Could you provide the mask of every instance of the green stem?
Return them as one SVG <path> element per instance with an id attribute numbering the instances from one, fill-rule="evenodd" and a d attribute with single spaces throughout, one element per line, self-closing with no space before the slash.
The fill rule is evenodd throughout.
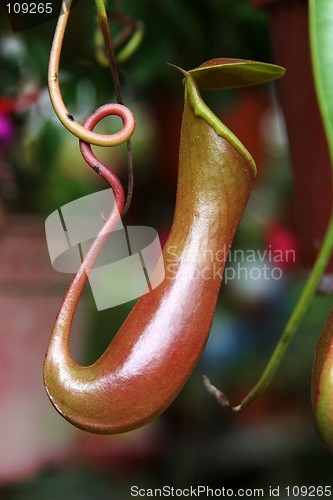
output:
<path id="1" fill-rule="evenodd" d="M 333 251 L 333 214 L 332 214 L 324 240 L 313 269 L 303 289 L 301 294 L 275 349 L 263 373 L 258 382 L 238 406 L 233 409 L 236 411 L 249 405 L 259 396 L 263 393 L 271 381 L 289 344 L 294 337 L 300 323 L 304 317 L 311 302 Z"/>
<path id="2" fill-rule="evenodd" d="M 108 18 L 105 6 L 104 0 L 95 0 L 97 11 L 99 21 L 104 40 L 106 52 L 107 57 L 114 84 L 117 100 L 119 104 L 123 104 L 121 93 L 119 77 L 117 68 L 116 63 L 116 59 L 113 44 L 108 21 Z"/>
<path id="3" fill-rule="evenodd" d="M 300 323 L 304 317 L 311 302 L 315 294 L 316 290 L 330 258 L 333 252 L 333 213 L 332 213 L 324 240 L 312 271 L 306 282 L 304 287 L 277 345 L 259 380 L 252 389 L 238 405 L 232 406 L 224 393 L 211 384 L 208 378 L 204 375 L 204 384 L 206 388 L 218 401 L 222 406 L 234 411 L 238 411 L 248 406 L 262 394 L 268 386 L 273 378 L 287 348 L 294 337 Z"/>
<path id="4" fill-rule="evenodd" d="M 97 11 L 99 17 L 106 17 L 107 19 L 107 14 L 105 6 L 104 0 L 95 0 Z"/>
<path id="5" fill-rule="evenodd" d="M 117 100 L 119 104 L 123 104 L 123 101 L 121 93 L 121 89 L 117 67 L 115 53 L 109 26 L 107 12 L 105 6 L 104 0 L 95 0 L 98 18 L 100 23 L 101 30 L 103 35 L 107 58 L 112 76 Z M 127 143 L 128 181 L 126 203 L 123 212 L 123 216 L 127 213 L 130 207 L 133 193 L 134 180 L 132 146 L 130 138 Z"/>
<path id="6" fill-rule="evenodd" d="M 75 120 L 66 107 L 63 101 L 59 81 L 59 69 L 60 59 L 64 37 L 72 5 L 72 0 L 63 0 L 61 12 L 59 16 L 51 47 L 48 71 L 48 85 L 50 97 L 55 113 L 63 125 L 72 133 L 81 140 L 90 144 L 101 146 L 115 146 L 123 143 L 129 140 L 134 131 L 135 123 L 132 113 L 124 106 L 117 105 L 117 113 L 123 119 L 124 125 L 121 131 L 114 134 L 101 134 L 88 130 Z"/>
<path id="7" fill-rule="evenodd" d="M 127 43 L 117 55 L 117 61 L 122 63 L 129 59 L 137 50 L 141 43 L 144 35 L 144 25 L 142 21 L 137 21 L 136 23 L 134 32 Z"/>

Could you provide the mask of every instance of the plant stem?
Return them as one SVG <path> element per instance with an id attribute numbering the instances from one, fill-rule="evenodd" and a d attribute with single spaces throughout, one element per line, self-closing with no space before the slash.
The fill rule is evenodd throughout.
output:
<path id="1" fill-rule="evenodd" d="M 135 53 L 141 42 L 143 38 L 144 32 L 144 25 L 141 21 L 137 21 L 134 25 L 134 31 L 131 35 L 130 39 L 127 43 L 117 55 L 117 59 L 120 63 L 124 62 L 131 57 L 133 53 Z"/>
<path id="2" fill-rule="evenodd" d="M 315 294 L 317 288 L 333 251 L 333 216 L 332 214 L 328 227 L 321 249 L 319 253 L 312 271 L 304 287 L 278 343 L 261 377 L 255 386 L 243 400 L 239 406 L 235 408 L 236 411 L 251 404 L 268 386 L 274 375 L 286 350 L 294 336 L 300 323 L 305 315 L 310 304 Z"/>
<path id="3" fill-rule="evenodd" d="M 116 60 L 113 45 L 112 39 L 109 26 L 107 14 L 105 6 L 104 0 L 95 0 L 97 11 L 99 21 L 104 40 L 107 58 L 109 63 L 109 67 L 111 72 L 114 84 L 117 100 L 119 104 L 123 104 L 121 93 L 119 77 L 116 64 Z"/>
<path id="4" fill-rule="evenodd" d="M 277 345 L 261 376 L 258 381 L 252 389 L 243 399 L 239 405 L 232 406 L 224 393 L 211 384 L 208 378 L 204 375 L 204 384 L 206 388 L 217 400 L 222 406 L 234 411 L 238 411 L 248 406 L 262 394 L 270 383 L 278 367 L 287 348 L 294 337 L 298 327 L 304 316 L 315 294 L 318 285 L 333 251 L 333 214 L 332 214 L 324 240 L 312 271 L 305 285 L 281 336 Z"/>
<path id="5" fill-rule="evenodd" d="M 72 4 L 72 0 L 63 0 L 61 12 L 59 16 L 51 48 L 48 71 L 48 85 L 50 97 L 55 113 L 63 125 L 72 133 L 81 140 L 90 144 L 101 146 L 114 146 L 119 145 L 129 140 L 134 131 L 135 125 L 135 121 L 131 111 L 122 105 L 117 104 L 117 114 L 123 119 L 123 128 L 118 132 L 114 134 L 104 135 L 86 129 L 74 119 L 67 109 L 62 98 L 59 81 L 59 68 L 61 52 L 67 24 Z"/>
<path id="6" fill-rule="evenodd" d="M 119 104 L 123 104 L 121 90 L 114 49 L 106 10 L 104 0 L 95 0 L 97 11 L 99 21 L 104 40 L 105 48 L 110 70 L 112 75 L 117 100 Z M 130 206 L 132 198 L 134 182 L 132 146 L 130 138 L 127 143 L 127 153 L 128 175 L 128 182 L 126 202 L 123 212 L 123 216 L 126 214 Z"/>

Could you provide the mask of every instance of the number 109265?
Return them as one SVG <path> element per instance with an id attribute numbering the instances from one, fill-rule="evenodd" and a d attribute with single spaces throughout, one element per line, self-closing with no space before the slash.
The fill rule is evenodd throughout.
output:
<path id="1" fill-rule="evenodd" d="M 26 2 L 21 3 L 17 2 L 12 3 L 8 3 L 6 6 L 8 15 L 17 14 L 52 14 L 53 8 L 52 2 L 45 3 L 39 2 L 40 3 Z"/>

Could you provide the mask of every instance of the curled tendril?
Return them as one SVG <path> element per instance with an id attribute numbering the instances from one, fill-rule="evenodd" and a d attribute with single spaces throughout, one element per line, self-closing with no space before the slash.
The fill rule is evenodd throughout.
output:
<path id="1" fill-rule="evenodd" d="M 104 179 L 108 182 L 113 191 L 115 203 L 110 215 L 106 220 L 105 223 L 98 234 L 85 257 L 77 274 L 80 274 L 82 267 L 88 273 L 93 266 L 99 253 L 111 232 L 114 228 L 122 215 L 125 203 L 125 194 L 121 183 L 117 176 L 104 164 L 98 159 L 92 151 L 90 144 L 80 140 L 80 146 L 81 154 L 89 165 Z M 112 104 L 108 104 L 100 107 L 86 119 L 83 126 L 87 131 L 92 131 L 99 121 L 112 112 L 116 108 L 122 105 Z M 74 279 L 70 287 L 74 291 L 76 304 L 77 304 L 84 286 L 86 282 L 75 288 Z"/>
<path id="2" fill-rule="evenodd" d="M 117 176 L 109 170 L 107 166 L 100 162 L 92 152 L 90 144 L 80 141 L 80 148 L 83 156 L 87 162 L 102 178 L 106 180 L 112 189 L 114 194 L 115 202 L 110 214 L 107 218 L 104 217 L 105 223 L 97 235 L 84 258 L 66 293 L 58 314 L 55 329 L 59 329 L 60 333 L 58 338 L 63 353 L 67 352 L 71 327 L 78 304 L 90 271 L 93 267 L 102 248 L 107 240 L 109 235 L 118 223 L 123 211 L 125 203 L 125 194 L 122 186 Z M 118 106 L 116 105 L 106 105 L 97 109 L 93 114 L 88 117 L 83 126 L 87 131 L 92 131 L 96 124 L 105 116 L 109 114 L 110 106 Z"/>
<path id="3" fill-rule="evenodd" d="M 58 78 L 60 55 L 66 28 L 72 3 L 72 0 L 63 0 L 52 45 L 49 63 L 48 80 L 50 98 L 56 114 L 64 126 L 80 140 L 80 150 L 85 160 L 101 177 L 107 181 L 113 191 L 115 202 L 109 217 L 104 218 L 105 222 L 85 256 L 82 263 L 77 272 L 67 291 L 58 315 L 58 323 L 62 323 L 69 337 L 70 330 L 76 308 L 88 277 L 89 272 L 94 265 L 99 254 L 109 235 L 116 225 L 124 212 L 125 202 L 124 190 L 118 178 L 108 167 L 98 160 L 92 151 L 91 145 L 104 146 L 113 146 L 120 145 L 126 142 L 130 145 L 130 140 L 135 128 L 135 120 L 131 111 L 122 104 L 117 103 L 103 105 L 93 112 L 82 125 L 75 121 L 68 111 L 63 101 Z M 119 116 L 123 122 L 122 130 L 113 134 L 107 135 L 96 133 L 92 130 L 100 120 L 111 115 Z"/>
<path id="4" fill-rule="evenodd" d="M 105 179 L 113 190 L 116 201 L 121 215 L 124 205 L 124 192 L 121 184 L 117 176 L 105 165 L 96 157 L 92 150 L 90 143 L 80 140 L 80 150 L 83 157 L 89 166 L 104 179 Z M 118 108 L 123 108 L 124 106 L 117 104 L 107 104 L 100 107 L 89 116 L 84 123 L 83 127 L 89 131 L 93 131 L 94 127 L 105 117 L 111 115 L 118 114 Z"/>
<path id="5" fill-rule="evenodd" d="M 125 195 L 123 187 L 116 174 L 109 170 L 107 166 L 99 160 L 92 151 L 90 144 L 80 140 L 80 146 L 81 154 L 88 164 L 95 171 L 109 184 L 113 191 L 115 203 L 109 217 L 105 218 L 105 223 L 97 235 L 86 255 L 79 269 L 66 294 L 61 310 L 66 309 L 66 301 L 70 300 L 72 309 L 69 313 L 69 319 L 72 320 L 77 305 L 87 279 L 87 277 L 108 237 L 118 222 L 123 212 L 125 204 Z M 114 114 L 114 110 L 121 105 L 115 104 L 108 104 L 100 107 L 86 119 L 83 125 L 84 129 L 88 131 L 92 131 L 99 121 L 110 114 Z M 84 280 L 80 279 L 80 275 L 85 275 Z"/>
<path id="6" fill-rule="evenodd" d="M 126 107 L 122 105 L 110 105 L 112 110 L 109 114 L 115 114 L 121 117 L 123 122 L 123 126 L 121 130 L 114 134 L 100 134 L 89 130 L 77 122 L 69 112 L 64 103 L 61 94 L 59 82 L 59 65 L 62 46 L 72 3 L 72 0 L 63 0 L 61 12 L 57 24 L 52 44 L 49 63 L 48 74 L 48 83 L 50 98 L 55 112 L 62 124 L 72 133 L 81 140 L 94 145 L 103 146 L 114 146 L 122 144 L 130 140 L 135 128 L 135 121 L 132 112 Z"/>

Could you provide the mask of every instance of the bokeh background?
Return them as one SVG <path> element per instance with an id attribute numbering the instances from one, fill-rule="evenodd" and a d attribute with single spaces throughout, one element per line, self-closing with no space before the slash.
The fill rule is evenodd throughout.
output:
<path id="1" fill-rule="evenodd" d="M 265 488 L 281 486 L 280 498 L 288 498 L 282 488 L 289 485 L 332 485 L 333 457 L 316 436 L 311 415 L 310 392 L 311 366 L 316 342 L 333 298 L 319 294 L 314 300 L 269 390 L 251 407 L 236 415 L 222 410 L 202 386 L 202 374 L 206 374 L 237 403 L 259 377 L 299 294 L 307 274 L 302 263 L 295 212 L 294 182 L 287 133 L 279 103 L 279 96 L 274 85 L 204 95 L 213 109 L 242 140 L 256 160 L 259 172 L 256 185 L 234 243 L 234 249 L 264 251 L 295 252 L 295 259 L 264 263 L 281 269 L 282 279 L 244 279 L 244 274 L 222 288 L 209 341 L 197 368 L 176 400 L 158 419 L 138 430 L 120 436 L 97 436 L 75 429 L 52 409 L 42 385 L 42 366 L 50 331 L 71 276 L 54 272 L 49 261 L 44 232 L 45 217 L 62 205 L 106 187 L 84 163 L 79 153 L 78 141 L 59 124 L 51 107 L 47 89 L 47 67 L 55 20 L 14 34 L 2 14 L 0 41 L 0 460 L 0 499 L 128 499 L 131 485 L 152 488 L 168 485 L 180 488 L 202 484 L 212 487 Z M 124 223 L 150 226 L 157 228 L 162 242 L 166 241 L 174 208 L 177 173 L 177 161 L 183 97 L 180 73 L 164 63 L 169 62 L 190 69 L 213 57 L 236 57 L 274 62 L 267 12 L 245 0 L 151 1 L 134 2 L 122 0 L 109 6 L 145 23 L 144 40 L 133 56 L 119 67 L 124 102 L 133 109 L 138 124 L 133 140 L 135 187 L 132 205 Z M 109 70 L 101 64 L 96 42 L 97 24 L 93 2 L 80 1 L 73 10 L 64 45 L 61 62 L 62 91 L 68 108 L 78 121 L 83 121 L 96 106 L 116 100 Z M 133 302 L 98 313 L 88 286 L 75 319 L 72 343 L 76 359 L 86 363 L 97 359 L 133 306 Z M 97 152 L 126 183 L 126 148 Z M 98 126 L 101 132 L 116 126 L 108 119 Z M 120 28 L 111 21 L 113 34 Z"/>

